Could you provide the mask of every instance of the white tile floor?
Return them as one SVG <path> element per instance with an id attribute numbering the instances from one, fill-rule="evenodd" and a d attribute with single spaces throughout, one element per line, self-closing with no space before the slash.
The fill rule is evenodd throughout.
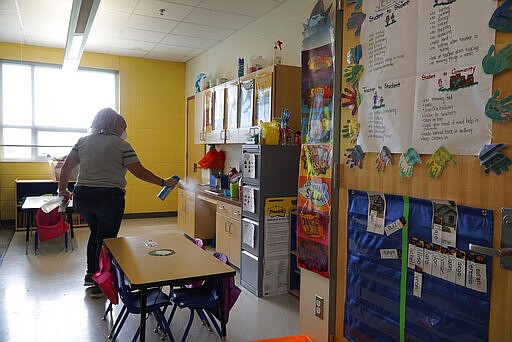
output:
<path id="1" fill-rule="evenodd" d="M 60 238 L 42 243 L 38 255 L 34 255 L 32 238 L 30 243 L 29 256 L 25 255 L 25 232 L 16 232 L 0 268 L 0 341 L 106 341 L 112 324 L 110 316 L 106 321 L 100 320 L 106 304 L 106 299 L 93 299 L 89 297 L 87 289 L 82 286 L 85 268 L 86 246 L 88 235 L 88 228 L 77 228 L 75 232 L 75 251 L 64 252 L 64 242 Z M 237 342 L 298 334 L 299 312 L 299 300 L 290 294 L 259 298 L 242 288 L 242 293 L 230 314 L 230 318 L 227 328 L 227 341 Z M 175 229 L 176 218 L 159 218 L 157 219 L 132 219 L 123 221 L 120 236 L 139 235 L 149 230 L 162 230 Z M 196 318 L 187 341 L 221 341 L 215 332 L 209 332 Z M 130 341 L 138 325 L 138 316 L 130 315 L 117 340 L 122 341 Z M 178 310 L 172 328 L 175 339 L 180 339 L 188 318 L 188 310 Z M 155 324 L 152 316 L 148 322 L 146 341 L 160 341 L 159 336 L 151 330 Z M 114 319 L 121 308 L 117 305 L 114 310 Z"/>

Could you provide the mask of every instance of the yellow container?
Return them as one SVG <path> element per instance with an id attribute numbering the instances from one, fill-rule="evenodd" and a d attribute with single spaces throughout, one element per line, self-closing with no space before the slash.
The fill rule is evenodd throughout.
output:
<path id="1" fill-rule="evenodd" d="M 261 134 L 260 144 L 273 145 L 278 145 L 279 141 L 279 123 L 274 120 L 270 122 L 260 122 Z"/>

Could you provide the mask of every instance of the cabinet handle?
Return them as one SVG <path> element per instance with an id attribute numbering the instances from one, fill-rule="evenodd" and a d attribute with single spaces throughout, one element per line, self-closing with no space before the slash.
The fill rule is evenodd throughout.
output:
<path id="1" fill-rule="evenodd" d="M 240 210 L 236 210 L 238 211 L 234 211 L 233 214 L 239 216 L 240 216 L 241 213 Z"/>
<path id="2" fill-rule="evenodd" d="M 220 210 L 225 210 L 225 209 L 224 205 L 219 205 L 218 208 Z"/>
<path id="3" fill-rule="evenodd" d="M 229 232 L 227 228 L 227 223 L 229 222 L 225 222 L 224 224 L 224 228 L 225 232 Z"/>
<path id="4" fill-rule="evenodd" d="M 221 130 L 219 133 L 219 139 L 221 140 L 225 140 L 224 137 L 224 133 L 223 135 L 224 131 L 225 130 Z"/>
<path id="5" fill-rule="evenodd" d="M 231 230 L 232 224 L 231 222 L 227 222 L 229 223 L 229 229 L 228 230 L 229 234 L 232 234 Z"/>
<path id="6" fill-rule="evenodd" d="M 230 140 L 230 130 L 225 130 L 225 140 Z"/>

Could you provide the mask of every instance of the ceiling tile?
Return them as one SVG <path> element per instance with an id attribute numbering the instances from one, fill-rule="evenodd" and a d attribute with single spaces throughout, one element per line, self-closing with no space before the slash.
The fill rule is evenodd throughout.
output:
<path id="1" fill-rule="evenodd" d="M 242 14 L 251 16 L 255 9 L 262 4 L 265 0 L 209 0 L 207 1 L 203 1 L 198 7 L 230 13 Z"/>
<path id="2" fill-rule="evenodd" d="M 172 30 L 178 23 L 177 21 L 170 20 L 158 18 L 139 15 L 133 14 L 129 19 L 126 25 L 130 28 L 148 30 L 166 33 Z"/>
<path id="3" fill-rule="evenodd" d="M 162 1 L 154 0 L 141 0 L 134 10 L 135 14 L 145 15 L 149 16 L 162 18 L 172 20 L 181 20 L 187 16 L 193 9 L 193 7 L 176 4 L 173 4 Z M 161 8 L 165 11 L 160 12 Z M 161 12 L 164 15 L 160 15 Z"/>
<path id="4" fill-rule="evenodd" d="M 120 49 L 133 50 L 137 50 L 147 52 L 151 51 L 155 46 L 157 44 L 153 43 L 127 39 L 119 38 L 115 38 L 110 41 L 110 44 L 112 48 Z"/>
<path id="5" fill-rule="evenodd" d="M 269 0 L 268 0 L 261 3 L 253 10 L 251 15 L 258 18 L 268 13 L 274 9 L 278 6 L 282 4 L 281 3 Z"/>
<path id="6" fill-rule="evenodd" d="M 158 44 L 152 51 L 152 52 L 159 53 L 166 53 L 183 56 L 190 54 L 193 49 L 192 48 L 176 46 L 169 45 L 163 44 Z"/>
<path id="7" fill-rule="evenodd" d="M 161 32 L 150 31 L 134 29 L 128 28 L 124 28 L 121 32 L 119 36 L 121 38 L 134 40 L 154 43 L 158 43 L 164 38 L 166 34 Z"/>
<path id="8" fill-rule="evenodd" d="M 206 39 L 197 37 L 189 37 L 171 34 L 168 34 L 161 42 L 161 43 L 169 45 L 189 47 L 200 47 L 206 43 L 211 41 L 210 39 Z"/>
<path id="9" fill-rule="evenodd" d="M 19 22 L 18 17 L 15 11 L 1 10 L 0 11 L 0 22 L 11 25 L 19 27 Z"/>
<path id="10" fill-rule="evenodd" d="M 226 38 L 236 31 L 215 27 L 207 26 L 188 23 L 180 23 L 176 28 L 171 31 L 172 34 L 182 35 L 187 36 L 205 38 L 218 40 L 222 40 Z"/>
<path id="11" fill-rule="evenodd" d="M 238 15 L 228 13 L 197 8 L 190 13 L 185 20 L 186 22 L 191 23 L 213 26 L 227 28 L 234 24 L 240 20 L 240 16 Z"/>
<path id="12" fill-rule="evenodd" d="M 94 19 L 92 27 L 93 27 L 99 24 L 104 24 L 118 26 L 124 26 L 129 19 L 131 14 L 124 12 L 108 10 L 104 10 L 102 11 L 98 11 Z"/>
<path id="13" fill-rule="evenodd" d="M 201 0 L 162 0 L 162 1 L 171 3 L 175 3 L 192 6 L 196 6 L 205 0 Z M 208 0 L 206 0 L 206 1 L 210 1 Z"/>
<path id="14" fill-rule="evenodd" d="M 36 0 L 20 0 L 18 1 L 22 17 L 27 14 L 34 14 L 56 18 L 63 16 L 67 17 L 69 20 L 69 16 L 71 9 L 72 5 L 72 1 L 58 1 Z M 6 1 L 15 3 L 13 0 L 2 0 L 1 3 Z"/>
<path id="15" fill-rule="evenodd" d="M 102 10 L 112 10 L 131 13 L 134 9 L 139 1 L 140 0 L 101 0 L 99 7 L 99 11 Z"/>

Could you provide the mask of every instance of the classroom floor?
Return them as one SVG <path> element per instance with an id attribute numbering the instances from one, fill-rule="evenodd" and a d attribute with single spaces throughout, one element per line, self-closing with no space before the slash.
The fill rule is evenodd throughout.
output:
<path id="1" fill-rule="evenodd" d="M 38 255 L 34 255 L 33 235 L 31 236 L 29 254 L 25 256 L 25 232 L 16 232 L 0 266 L 0 341 L 108 341 L 107 337 L 113 324 L 111 316 L 104 322 L 101 317 L 108 301 L 104 298 L 94 299 L 89 297 L 89 290 L 83 286 L 88 228 L 76 228 L 75 233 L 75 251 L 65 252 L 63 239 L 59 238 L 41 243 Z M 258 298 L 242 287 L 242 293 L 231 312 L 227 328 L 227 341 L 239 342 L 266 338 L 297 335 L 299 328 L 299 299 L 289 294 Z M 119 236 L 143 234 L 148 231 L 157 231 L 175 229 L 176 218 L 157 218 L 155 219 L 131 219 L 123 221 Z M 209 331 L 196 318 L 187 339 L 189 341 L 220 341 L 219 335 Z M 180 340 L 190 312 L 178 309 L 171 328 L 176 340 Z M 122 341 L 131 341 L 139 322 L 139 316 L 130 315 L 117 340 Z M 146 341 L 160 341 L 160 336 L 153 331 L 155 321 L 152 316 L 147 323 Z M 114 307 L 114 320 L 120 310 L 119 304 Z"/>

